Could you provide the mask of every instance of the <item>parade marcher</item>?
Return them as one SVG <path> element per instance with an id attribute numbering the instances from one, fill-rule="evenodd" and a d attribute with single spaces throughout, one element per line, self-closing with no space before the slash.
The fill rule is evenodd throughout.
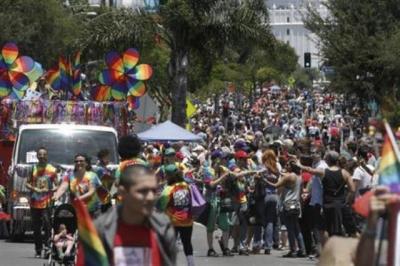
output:
<path id="1" fill-rule="evenodd" d="M 157 187 L 157 181 L 155 175 L 143 164 L 132 162 L 132 164 L 126 164 L 121 174 L 118 189 L 118 193 L 121 197 L 121 204 L 112 207 L 95 221 L 95 225 L 103 244 L 110 264 L 115 266 L 130 265 L 173 266 L 176 264 L 177 251 L 175 245 L 175 236 L 174 229 L 169 221 L 168 217 L 164 214 L 153 211 L 156 199 Z"/>
<path id="2" fill-rule="evenodd" d="M 321 180 L 318 176 L 314 175 L 311 180 L 307 189 L 310 195 L 310 200 L 309 204 L 311 207 L 311 214 L 310 225 L 312 233 L 314 238 L 315 248 L 314 252 L 317 257 L 320 254 L 322 242 L 323 230 L 323 219 L 321 211 L 323 204 L 323 189 L 322 185 Z M 329 167 L 323 159 L 324 155 L 324 150 L 319 146 L 311 149 L 311 155 L 313 159 L 313 168 L 324 170 Z"/>
<path id="3" fill-rule="evenodd" d="M 184 175 L 184 176 L 191 170 L 177 157 L 177 153 L 175 149 L 171 147 L 165 149 L 164 154 L 162 165 L 156 170 L 156 174 L 159 180 L 159 184 L 161 188 L 167 183 L 165 169 L 166 166 L 171 164 L 175 164 L 176 166 Z M 179 157 L 183 154 L 178 154 Z"/>
<path id="4" fill-rule="evenodd" d="M 336 235 L 343 235 L 342 224 L 343 226 L 343 217 L 342 212 L 345 202 L 351 198 L 346 199 L 345 187 L 347 184 L 347 188 L 351 196 L 354 192 L 354 185 L 351 176 L 345 169 L 341 169 L 338 165 L 339 155 L 336 151 L 328 151 L 324 158 L 328 166 L 326 169 L 317 169 L 300 165 L 298 166 L 302 169 L 322 178 L 323 192 L 323 207 L 325 224 L 325 228 L 329 235 L 329 236 Z"/>
<path id="5" fill-rule="evenodd" d="M 139 163 L 147 166 L 147 162 L 141 158 L 140 157 L 141 148 L 142 148 L 139 138 L 135 135 L 128 135 L 120 138 L 118 144 L 118 152 L 120 156 L 120 163 L 116 171 L 115 172 L 115 181 L 118 186 L 118 184 L 120 175 L 126 165 L 134 163 Z"/>
<path id="6" fill-rule="evenodd" d="M 238 150 L 234 155 L 235 160 L 231 160 L 228 164 L 229 168 L 232 172 L 235 179 L 233 183 L 233 188 L 231 192 L 233 197 L 233 205 L 235 210 L 234 215 L 232 219 L 234 224 L 232 233 L 234 240 L 234 246 L 231 252 L 236 252 L 240 255 L 249 255 L 249 252 L 247 244 L 248 222 L 247 218 L 248 206 L 248 200 L 247 196 L 249 180 L 248 182 L 247 177 L 260 173 L 251 162 L 247 153 L 242 150 Z"/>
<path id="7" fill-rule="evenodd" d="M 300 228 L 299 221 L 299 217 L 301 214 L 300 198 L 301 188 L 301 184 L 300 169 L 293 160 L 288 162 L 286 167 L 287 173 L 282 173 L 281 177 L 277 183 L 273 183 L 268 180 L 264 180 L 271 186 L 277 188 L 283 188 L 282 195 L 281 193 L 282 208 L 284 220 L 288 233 L 289 242 L 290 248 L 290 252 L 283 256 L 288 258 L 295 257 L 305 257 L 305 249 L 303 237 Z"/>
<path id="8" fill-rule="evenodd" d="M 99 151 L 97 155 L 98 161 L 96 167 L 96 173 L 100 180 L 101 184 L 98 189 L 98 194 L 101 201 L 101 211 L 104 212 L 109 208 L 110 208 L 112 204 L 111 199 L 111 195 L 110 193 L 114 183 L 115 179 L 111 170 L 107 167 L 110 161 L 109 162 L 110 150 L 104 149 Z"/>
<path id="9" fill-rule="evenodd" d="M 164 168 L 167 180 L 167 185 L 160 196 L 159 201 L 158 208 L 166 213 L 169 217 L 176 233 L 181 239 L 188 266 L 194 266 L 193 249 L 191 240 L 193 229 L 193 219 L 191 211 L 191 194 L 189 185 L 184 181 L 182 173 L 175 164 L 169 164 Z"/>
<path id="10" fill-rule="evenodd" d="M 235 153 L 235 159 L 236 161 L 233 166 L 231 164 L 230 169 L 234 172 L 242 175 L 237 175 L 234 184 L 234 191 L 232 191 L 234 194 L 234 206 L 235 210 L 233 220 L 234 225 L 233 230 L 234 246 L 232 252 L 237 252 L 241 255 L 250 255 L 245 242 L 247 237 L 247 230 L 248 222 L 246 218 L 246 213 L 248 209 L 248 200 L 246 195 L 247 191 L 247 185 L 246 175 L 240 173 L 244 173 L 246 170 L 245 168 L 248 157 L 248 154 L 244 151 L 240 150 Z"/>
<path id="11" fill-rule="evenodd" d="M 266 184 L 265 188 L 264 207 L 264 213 L 265 223 L 263 227 L 258 226 L 255 235 L 255 241 L 261 241 L 262 233 L 262 229 L 264 229 L 264 254 L 269 255 L 273 247 L 279 248 L 279 238 L 278 215 L 278 200 L 279 200 L 276 188 L 267 184 Z M 278 182 L 280 174 L 280 166 L 275 155 L 274 151 L 269 149 L 264 152 L 262 156 L 262 161 L 264 166 L 267 170 L 262 177 L 264 177 L 271 182 L 276 183 Z"/>
<path id="12" fill-rule="evenodd" d="M 248 206 L 247 218 L 249 226 L 248 225 L 247 239 L 246 244 L 249 248 L 253 239 L 252 252 L 254 254 L 259 254 L 263 244 L 261 240 L 261 236 L 257 237 L 257 234 L 261 235 L 261 228 L 265 227 L 266 220 L 265 211 L 265 201 L 264 203 L 266 192 L 266 184 L 262 179 L 253 177 L 250 181 L 248 189 L 249 207 Z M 260 165 L 256 164 L 256 169 L 262 168 Z"/>
<path id="13" fill-rule="evenodd" d="M 156 171 L 156 177 L 157 175 L 160 190 L 162 191 L 164 187 L 167 183 L 167 180 L 165 171 L 165 167 L 170 164 L 177 164 L 176 152 L 175 149 L 171 148 L 166 148 L 163 153 L 162 164 Z"/>
<path id="14" fill-rule="evenodd" d="M 373 166 L 368 164 L 368 150 L 366 146 L 361 146 L 359 150 L 358 151 L 358 158 L 359 156 L 358 162 L 359 166 L 355 169 L 353 174 L 352 177 L 355 187 L 356 194 L 354 195 L 357 197 L 361 196 L 372 188 L 374 171 L 374 167 Z"/>
<path id="15" fill-rule="evenodd" d="M 229 248 L 229 241 L 231 230 L 233 225 L 232 220 L 234 209 L 234 201 L 232 193 L 234 185 L 235 177 L 231 173 L 228 177 L 224 179 L 219 189 L 220 209 L 218 224 L 219 227 L 222 231 L 222 237 L 219 242 L 219 244 L 224 256 L 233 256 L 233 252 Z M 219 176 L 230 171 L 227 167 L 228 163 L 231 159 L 231 154 L 222 152 L 220 159 L 220 167 L 218 172 Z"/>
<path id="16" fill-rule="evenodd" d="M 32 174 L 25 186 L 31 191 L 31 198 L 30 202 L 31 210 L 32 222 L 34 233 L 36 258 L 40 258 L 42 253 L 43 243 L 45 246 L 45 253 L 49 252 L 49 247 L 51 224 L 50 226 L 51 208 L 50 210 L 53 190 L 57 177 L 57 169 L 48 163 L 48 155 L 46 147 L 41 147 L 36 151 L 38 162 L 33 168 Z M 44 239 L 42 237 L 42 230 L 45 232 Z"/>
<path id="17" fill-rule="evenodd" d="M 100 202 L 98 197 L 96 191 L 99 185 L 99 179 L 97 175 L 93 172 L 89 170 L 91 166 L 87 163 L 91 161 L 87 155 L 79 153 L 75 155 L 74 160 L 75 166 L 73 171 L 67 172 L 63 178 L 62 182 L 60 186 L 54 195 L 54 199 L 57 200 L 69 189 L 69 192 L 74 194 L 81 200 L 85 203 L 88 209 L 89 213 L 92 217 L 97 217 L 100 212 Z"/>
<path id="18" fill-rule="evenodd" d="M 205 199 L 209 204 L 210 208 L 209 213 L 209 217 L 207 223 L 207 238 L 208 248 L 207 256 L 216 257 L 218 255 L 214 249 L 213 245 L 214 237 L 214 232 L 219 224 L 220 214 L 220 201 L 218 187 L 222 183 L 224 182 L 229 175 L 229 173 L 226 168 L 222 168 L 220 164 L 220 156 L 222 155 L 220 151 L 214 151 L 211 156 L 212 162 L 212 166 L 210 167 L 208 166 L 203 168 L 203 181 L 205 185 Z M 229 233 L 224 227 L 223 234 Z M 228 255 L 225 250 L 223 250 L 223 255 Z"/>

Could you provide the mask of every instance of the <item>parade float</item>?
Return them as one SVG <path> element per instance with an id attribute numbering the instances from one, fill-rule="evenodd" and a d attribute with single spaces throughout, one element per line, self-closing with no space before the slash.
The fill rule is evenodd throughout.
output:
<path id="1" fill-rule="evenodd" d="M 144 82 L 152 76 L 152 67 L 147 64 L 139 64 L 139 52 L 131 47 L 121 54 L 111 51 L 105 57 L 106 68 L 99 72 L 97 85 L 89 88 L 84 88 L 81 73 L 80 52 L 75 53 L 71 56 L 61 56 L 56 66 L 45 72 L 41 65 L 28 56 L 21 56 L 15 43 L 8 43 L 3 46 L 0 57 L 0 138 L 1 158 L 3 169 L 7 169 L 7 174 L 3 174 L 0 184 L 6 184 L 7 195 L 6 199 L 7 211 L 11 217 L 10 226 L 10 235 L 12 239 L 23 239 L 31 229 L 29 209 L 29 193 L 25 187 L 26 181 L 36 160 L 36 149 L 42 146 L 48 148 L 49 162 L 58 167 L 61 173 L 71 167 L 74 154 L 83 152 L 95 158 L 99 149 L 109 149 L 112 155 L 111 162 L 113 166 L 118 166 L 117 141 L 118 136 L 129 134 L 135 131 L 134 124 L 137 120 L 136 110 L 140 107 L 140 98 L 146 94 L 146 87 Z M 82 94 L 88 89 L 91 93 Z M 43 90 L 44 84 L 48 88 Z M 150 123 L 155 122 L 153 118 Z"/>

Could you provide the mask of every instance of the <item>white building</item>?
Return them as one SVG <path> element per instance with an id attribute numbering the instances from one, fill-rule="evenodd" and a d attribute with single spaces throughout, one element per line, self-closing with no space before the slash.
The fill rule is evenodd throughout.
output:
<path id="1" fill-rule="evenodd" d="M 304 27 L 303 18 L 306 13 L 306 8 L 309 4 L 316 8 L 321 15 L 325 17 L 328 13 L 327 9 L 322 4 L 320 4 L 326 0 L 265 0 L 268 8 L 271 28 L 272 32 L 276 38 L 290 45 L 295 49 L 296 53 L 299 57 L 298 63 L 302 66 L 304 66 L 304 53 L 311 53 L 311 67 L 316 67 L 317 68 L 321 66 L 321 61 L 320 52 L 318 48 L 318 42 L 316 36 L 309 31 Z M 136 8 L 145 9 L 151 11 L 156 11 L 159 6 L 159 0 L 89 0 L 89 4 L 104 4 L 110 6 L 129 8 Z"/>
<path id="2" fill-rule="evenodd" d="M 102 4 L 108 6 L 113 6 L 119 8 L 128 8 L 141 9 L 145 9 L 149 11 L 154 11 L 158 9 L 159 5 L 159 0 L 89 0 L 90 5 L 91 4 Z"/>
<path id="3" fill-rule="evenodd" d="M 304 26 L 303 19 L 306 12 L 307 5 L 311 5 L 315 7 L 322 16 L 327 16 L 328 12 L 326 8 L 321 4 L 324 0 L 267 0 L 267 4 L 269 11 L 271 30 L 275 37 L 293 47 L 299 57 L 298 63 L 302 66 L 304 66 L 304 53 L 311 53 L 311 67 L 320 67 L 321 61 L 320 52 L 318 48 L 318 42 L 316 36 L 309 31 Z"/>

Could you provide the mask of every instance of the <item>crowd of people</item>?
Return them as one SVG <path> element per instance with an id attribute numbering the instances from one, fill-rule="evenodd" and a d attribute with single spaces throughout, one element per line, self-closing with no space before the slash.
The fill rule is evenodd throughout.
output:
<path id="1" fill-rule="evenodd" d="M 115 265 L 122 265 L 131 259 L 145 265 L 175 265 L 176 247 L 169 244 L 179 236 L 189 266 L 194 265 L 192 238 L 194 221 L 204 224 L 208 248 L 207 257 L 261 254 L 270 255 L 272 250 L 288 250 L 282 257 L 319 257 L 322 247 L 328 238 L 335 235 L 354 237 L 361 233 L 367 221 L 353 212 L 351 205 L 356 199 L 374 187 L 377 182 L 376 170 L 379 163 L 378 151 L 382 141 L 368 135 L 368 113 L 352 101 L 341 96 L 317 91 L 284 90 L 277 91 L 262 91 L 251 101 L 233 93 L 225 94 L 198 105 L 198 111 L 190 120 L 192 131 L 204 140 L 200 143 L 150 143 L 142 144 L 136 136 L 131 135 L 120 138 L 118 149 L 121 160 L 120 165 L 114 173 L 108 169 L 108 150 L 99 151 L 97 167 L 91 169 L 90 158 L 83 154 L 77 154 L 74 159 L 75 169 L 65 176 L 52 197 L 57 200 L 69 189 L 78 194 L 80 199 L 86 202 L 91 216 L 98 219 L 96 223 L 110 261 Z M 46 148 L 38 149 L 39 165 L 36 169 L 28 186 L 33 191 L 32 198 L 42 204 L 31 208 L 47 208 L 50 191 L 50 184 L 39 192 L 34 184 L 39 171 L 47 171 L 50 183 L 54 169 L 46 163 Z M 202 195 L 206 202 L 204 209 L 200 214 L 193 210 L 193 192 Z M 141 249 L 136 258 L 126 258 L 123 251 L 127 247 Z M 39 237 L 36 244 L 36 251 L 40 256 L 42 245 Z M 216 233 L 220 236 L 217 242 L 219 248 L 214 244 Z M 127 232 L 142 236 L 139 240 Z M 114 200 L 120 208 L 112 207 Z"/>

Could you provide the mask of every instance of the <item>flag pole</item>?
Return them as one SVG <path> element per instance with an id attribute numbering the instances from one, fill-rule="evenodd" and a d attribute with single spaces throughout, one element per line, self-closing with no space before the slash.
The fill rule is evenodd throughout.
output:
<path id="1" fill-rule="evenodd" d="M 400 161 L 400 152 L 394 136 L 392 130 L 390 126 L 386 120 L 384 120 L 384 124 L 386 131 L 387 134 L 391 142 L 394 152 L 396 156 L 397 161 Z"/>

